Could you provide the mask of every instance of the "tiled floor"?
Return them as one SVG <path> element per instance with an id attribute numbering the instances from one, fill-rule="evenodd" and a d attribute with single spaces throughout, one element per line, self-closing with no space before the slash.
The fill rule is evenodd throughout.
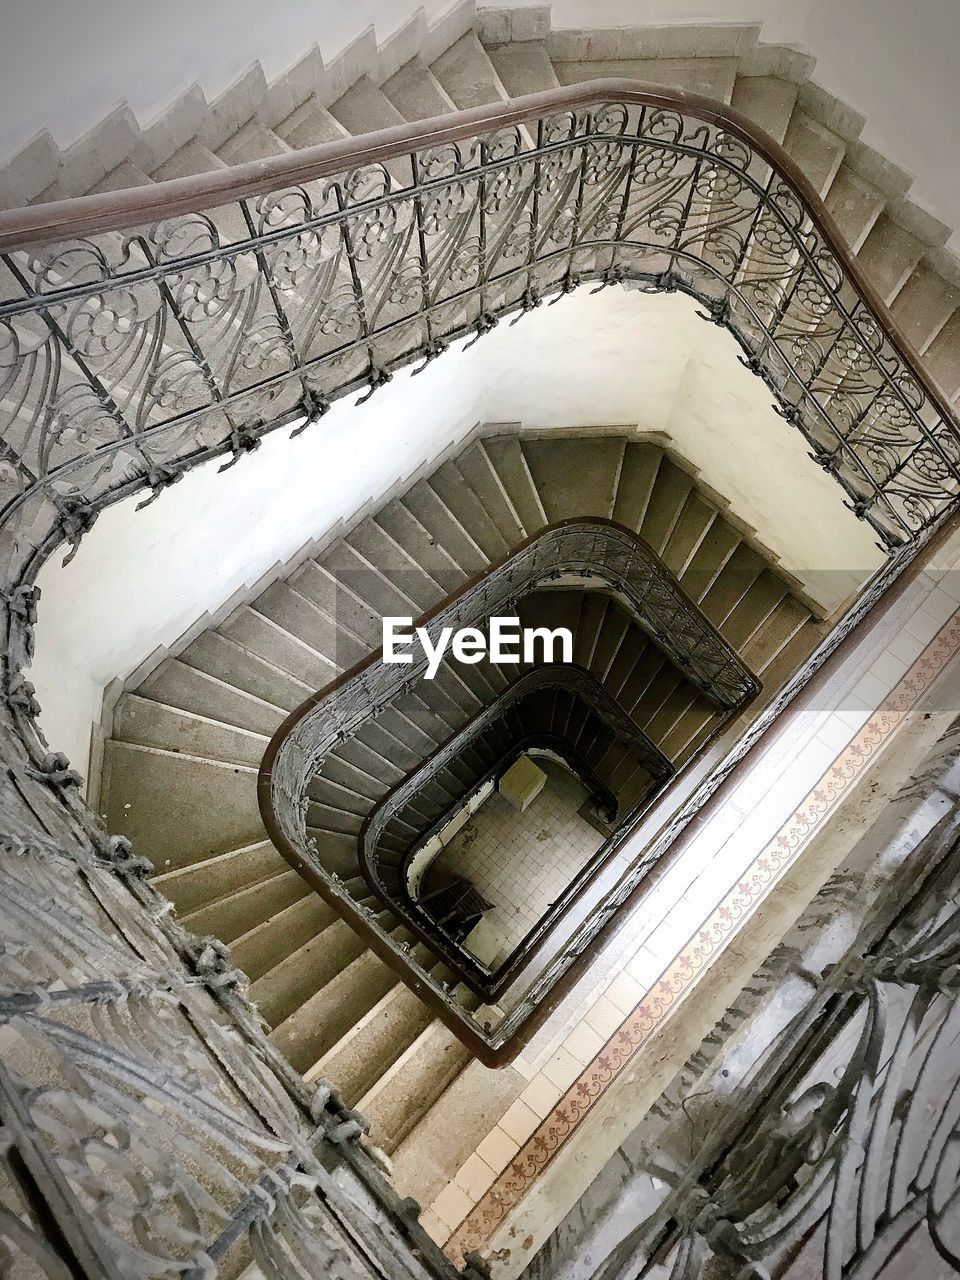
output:
<path id="1" fill-rule="evenodd" d="M 603 835 L 577 814 L 589 793 L 562 765 L 539 757 L 535 763 L 548 775 L 545 787 L 522 814 L 494 791 L 465 826 L 453 838 L 437 862 L 437 867 L 468 879 L 485 899 L 495 906 L 485 917 L 484 925 L 497 931 L 500 961 L 513 950 L 603 843 Z"/>
<path id="2" fill-rule="evenodd" d="M 958 538 L 906 590 L 872 632 L 849 654 L 784 736 L 776 737 L 732 793 L 686 845 L 635 912 L 636 927 L 622 929 L 603 981 L 537 1052 L 528 1051 L 513 1064 L 530 1082 L 423 1217 L 424 1224 L 458 1262 L 469 1249 L 495 1250 L 510 1239 L 544 1237 L 553 1210 L 549 1188 L 540 1209 L 535 1192 L 543 1174 L 650 1035 L 668 1019 L 739 931 L 865 770 L 894 739 L 916 705 L 946 668 L 960 659 L 960 559 Z"/>

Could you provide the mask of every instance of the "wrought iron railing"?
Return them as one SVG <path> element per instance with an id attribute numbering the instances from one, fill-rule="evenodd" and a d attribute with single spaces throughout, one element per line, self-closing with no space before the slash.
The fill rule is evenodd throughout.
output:
<path id="1" fill-rule="evenodd" d="M 559 663 L 530 670 L 505 688 L 503 692 L 385 795 L 365 819 L 358 841 L 358 861 L 369 888 L 443 956 L 485 999 L 494 1000 L 532 955 L 535 947 L 571 905 L 603 861 L 615 837 L 608 837 L 578 875 L 558 893 L 551 907 L 492 974 L 467 952 L 438 933 L 434 922 L 425 918 L 416 900 L 408 892 L 403 871 L 412 853 L 442 827 L 484 778 L 473 779 L 437 820 L 426 826 L 416 812 L 408 812 L 408 807 L 431 781 L 439 776 L 490 728 L 538 691 L 560 690 L 575 694 L 585 713 L 592 712 L 613 737 L 649 775 L 654 793 L 675 773 L 674 766 L 587 669 L 572 665 Z M 416 836 L 405 835 L 409 850 L 401 865 L 382 841 L 398 818 L 398 830 L 416 830 Z M 636 811 L 619 813 L 619 827 L 636 816 Z M 526 748 L 524 743 L 513 743 L 513 755 Z M 616 806 L 616 798 L 601 781 L 601 785 Z"/>
<path id="2" fill-rule="evenodd" d="M 0 215 L 0 367 L 3 461 L 0 521 L 21 540 L 78 539 L 105 503 L 141 486 L 157 494 L 192 465 L 218 453 L 240 457 L 271 427 L 321 413 L 334 398 L 364 387 L 369 394 L 403 364 L 436 356 L 456 337 L 482 334 L 500 319 L 585 282 L 632 281 L 647 289 L 688 291 L 737 336 L 749 366 L 767 379 L 787 419 L 804 433 L 818 460 L 889 546 L 909 539 L 954 501 L 960 476 L 960 448 L 953 416 L 891 331 L 890 321 L 843 248 L 810 187 L 782 151 L 738 114 L 697 97 L 639 88 L 628 81 L 599 81 L 373 136 L 368 143 L 339 144 L 154 187 Z M 399 156 L 410 180 L 398 182 L 382 161 Z"/>

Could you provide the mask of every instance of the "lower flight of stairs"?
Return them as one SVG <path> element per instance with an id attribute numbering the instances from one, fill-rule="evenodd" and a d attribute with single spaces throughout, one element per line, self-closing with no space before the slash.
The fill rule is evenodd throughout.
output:
<path id="1" fill-rule="evenodd" d="M 100 805 L 110 830 L 130 837 L 139 851 L 156 861 L 156 886 L 173 901 L 185 926 L 228 942 L 278 1045 L 308 1078 L 327 1077 L 371 1119 L 373 1139 L 394 1155 L 404 1191 L 428 1199 L 526 1084 L 517 1071 L 485 1069 L 281 858 L 266 839 L 256 802 L 256 773 L 267 741 L 291 709 L 380 644 L 381 613 L 417 615 L 547 524 L 576 516 L 613 518 L 636 531 L 658 552 L 707 616 L 772 691 L 806 654 L 821 630 L 793 584 L 699 487 L 692 475 L 656 443 L 586 430 L 537 438 L 514 433 L 482 436 L 331 545 L 170 657 L 117 703 L 105 757 Z M 652 738 L 678 762 L 695 747 L 715 712 L 697 691 L 679 678 L 611 596 L 566 589 L 536 591 L 520 604 L 520 617 L 554 626 L 567 619 L 575 632 L 575 659 L 604 681 Z M 443 675 L 362 729 L 318 787 L 309 820 L 316 839 L 349 851 L 363 811 L 449 732 L 453 705 L 465 721 L 480 702 L 467 681 L 507 680 L 491 667 Z M 394 920 L 383 917 L 438 978 L 450 979 L 442 963 Z M 357 875 L 347 885 L 374 911 L 379 907 Z M 451 1137 L 437 1148 L 445 1117 L 456 1117 Z M 478 1002 L 460 985 L 457 998 L 469 1009 Z"/>

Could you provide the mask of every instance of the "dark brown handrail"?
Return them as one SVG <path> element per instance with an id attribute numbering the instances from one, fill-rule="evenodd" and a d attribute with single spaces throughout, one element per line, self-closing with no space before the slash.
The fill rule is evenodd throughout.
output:
<path id="1" fill-rule="evenodd" d="M 886 336 L 943 417 L 960 439 L 960 423 L 951 404 L 926 373 L 916 352 L 851 252 L 820 195 L 781 144 L 735 108 L 698 94 L 626 78 L 604 78 L 527 95 L 205 173 L 115 192 L 83 196 L 0 213 L 0 252 L 50 244 L 96 232 L 121 231 L 181 214 L 196 212 L 275 190 L 279 186 L 306 183 L 361 166 L 380 163 L 420 150 L 533 121 L 547 115 L 616 101 L 687 113 L 736 135 L 797 190 L 811 220 L 859 293 L 881 321 Z"/>

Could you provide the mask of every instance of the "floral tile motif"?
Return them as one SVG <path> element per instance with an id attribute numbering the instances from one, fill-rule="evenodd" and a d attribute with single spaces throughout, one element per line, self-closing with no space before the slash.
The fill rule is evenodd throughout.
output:
<path id="1" fill-rule="evenodd" d="M 534 1183 L 642 1045 L 690 991 L 704 971 L 797 857 L 799 852 L 950 661 L 960 650 L 960 611 L 947 622 L 867 722 L 853 736 L 774 838 L 761 850 L 739 882 L 687 942 L 661 976 L 612 1035 L 448 1239 L 443 1249 L 457 1266 L 463 1265 L 464 1254 L 484 1247 L 510 1213 L 520 1204 Z"/>

